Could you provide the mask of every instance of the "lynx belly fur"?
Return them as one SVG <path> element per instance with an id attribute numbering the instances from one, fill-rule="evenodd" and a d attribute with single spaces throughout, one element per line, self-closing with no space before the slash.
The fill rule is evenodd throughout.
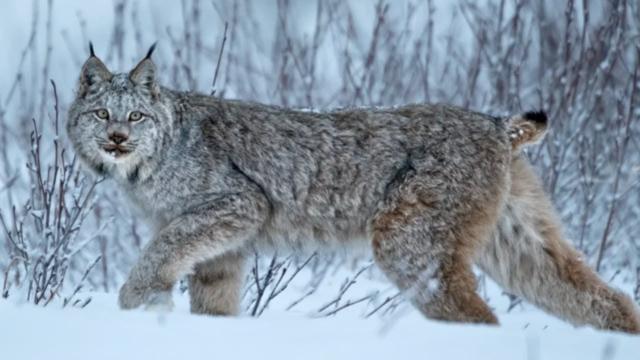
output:
<path id="1" fill-rule="evenodd" d="M 245 259 L 255 249 L 324 249 L 358 242 L 371 247 L 377 266 L 426 317 L 438 320 L 497 324 L 496 316 L 476 292 L 476 282 L 472 267 L 474 263 L 508 291 L 573 324 L 636 333 L 640 331 L 640 317 L 629 297 L 607 285 L 582 261 L 579 253 L 565 240 L 553 208 L 524 156 L 520 155 L 521 147 L 544 136 L 547 120 L 545 113 L 525 113 L 505 120 L 447 105 L 410 105 L 388 109 L 351 109 L 328 112 L 304 112 L 266 105 L 171 90 L 158 85 L 151 51 L 130 73 L 111 73 L 92 51 L 81 72 L 76 98 L 69 110 L 68 135 L 80 159 L 95 172 L 113 179 L 147 218 L 156 231 L 120 291 L 119 302 L 123 310 L 169 303 L 175 281 L 188 274 L 192 312 L 225 315 L 237 313 Z"/>

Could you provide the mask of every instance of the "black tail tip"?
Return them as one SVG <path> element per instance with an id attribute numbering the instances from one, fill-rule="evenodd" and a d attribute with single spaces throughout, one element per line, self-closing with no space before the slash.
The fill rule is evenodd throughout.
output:
<path id="1" fill-rule="evenodd" d="M 95 53 L 93 45 L 91 41 L 89 43 L 90 56 L 93 57 L 97 56 L 95 54 Z"/>
<path id="2" fill-rule="evenodd" d="M 548 119 L 547 115 L 544 111 L 540 110 L 536 111 L 531 111 L 527 112 L 522 115 L 523 118 L 542 125 L 546 125 L 548 123 Z"/>

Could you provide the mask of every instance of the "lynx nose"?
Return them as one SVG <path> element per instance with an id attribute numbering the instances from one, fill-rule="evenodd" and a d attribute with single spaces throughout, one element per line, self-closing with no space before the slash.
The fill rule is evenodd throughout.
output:
<path id="1" fill-rule="evenodd" d="M 128 135 L 124 133 L 120 132 L 113 132 L 109 134 L 109 139 L 116 144 L 121 144 L 124 142 L 128 139 Z"/>

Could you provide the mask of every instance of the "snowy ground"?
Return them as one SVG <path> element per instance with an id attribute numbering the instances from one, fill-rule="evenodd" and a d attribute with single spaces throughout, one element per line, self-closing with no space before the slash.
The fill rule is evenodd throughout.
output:
<path id="1" fill-rule="evenodd" d="M 391 319 L 373 318 L 365 319 L 354 312 L 326 318 L 311 318 L 306 312 L 271 310 L 261 317 L 219 318 L 189 315 L 186 295 L 178 296 L 176 308 L 172 313 L 162 314 L 139 311 L 124 312 L 117 309 L 115 294 L 92 294 L 93 302 L 83 310 L 50 306 L 46 309 L 0 301 L 0 358 L 5 359 L 193 359 L 210 358 L 255 359 L 401 359 L 527 359 L 640 359 L 640 337 L 596 331 L 588 328 L 577 329 L 528 306 L 509 313 L 496 309 L 502 323 L 500 327 L 454 325 L 425 320 L 415 311 L 407 307 Z"/>

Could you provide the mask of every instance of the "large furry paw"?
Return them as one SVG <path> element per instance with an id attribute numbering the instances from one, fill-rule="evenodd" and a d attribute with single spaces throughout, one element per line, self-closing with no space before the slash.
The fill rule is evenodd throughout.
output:
<path id="1" fill-rule="evenodd" d="M 126 282 L 119 291 L 119 304 L 120 308 L 125 310 L 134 309 L 144 305 L 144 310 L 155 311 L 169 311 L 173 309 L 173 302 L 170 290 L 155 290 L 147 287 L 139 286 Z"/>

